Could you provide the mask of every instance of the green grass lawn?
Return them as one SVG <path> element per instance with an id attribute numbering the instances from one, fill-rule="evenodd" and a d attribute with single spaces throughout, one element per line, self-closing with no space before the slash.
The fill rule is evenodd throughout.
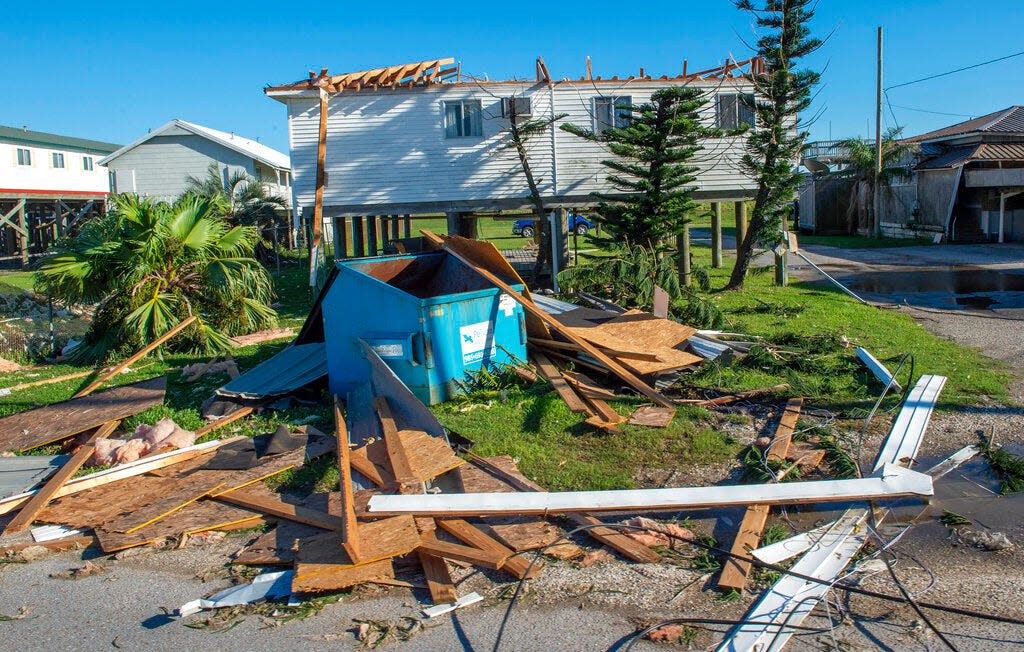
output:
<path id="1" fill-rule="evenodd" d="M 14 271 L 10 272 L 0 272 L 0 287 L 6 286 L 10 286 L 21 290 L 28 291 L 32 290 L 34 285 L 34 276 L 32 272 L 28 271 Z"/>

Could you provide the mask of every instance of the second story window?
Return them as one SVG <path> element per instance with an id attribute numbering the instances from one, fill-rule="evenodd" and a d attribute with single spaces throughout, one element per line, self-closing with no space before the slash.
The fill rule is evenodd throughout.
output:
<path id="1" fill-rule="evenodd" d="M 64 154 L 55 152 L 51 154 L 52 158 L 52 167 L 56 169 L 61 169 L 65 167 L 64 160 Z"/>
<path id="2" fill-rule="evenodd" d="M 630 96 L 607 96 L 594 98 L 594 119 L 595 125 L 594 132 L 599 135 L 611 128 L 626 128 L 630 123 L 632 100 Z"/>
<path id="3" fill-rule="evenodd" d="M 94 167 L 93 157 L 89 156 L 83 156 L 82 161 L 84 171 L 93 171 Z"/>
<path id="4" fill-rule="evenodd" d="M 481 102 L 477 100 L 462 100 L 458 101 L 444 101 L 444 116 L 445 138 L 482 137 L 482 113 Z"/>
<path id="5" fill-rule="evenodd" d="M 720 129 L 736 129 L 744 125 L 753 126 L 755 121 L 754 112 L 754 94 L 718 94 L 716 104 L 716 126 Z"/>
<path id="6" fill-rule="evenodd" d="M 17 164 L 20 166 L 31 166 L 31 150 L 24 148 L 17 148 Z"/>

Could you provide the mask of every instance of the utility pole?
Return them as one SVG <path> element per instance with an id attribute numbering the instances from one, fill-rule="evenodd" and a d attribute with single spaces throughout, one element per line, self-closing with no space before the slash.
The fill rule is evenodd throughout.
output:
<path id="1" fill-rule="evenodd" d="M 873 211 L 874 215 L 873 226 L 873 236 L 877 238 L 881 237 L 881 230 L 880 226 L 881 220 L 880 181 L 882 169 L 882 107 L 883 85 L 883 29 L 880 25 L 877 29 L 877 72 L 875 130 L 876 139 L 875 148 L 875 166 L 873 184 Z"/>

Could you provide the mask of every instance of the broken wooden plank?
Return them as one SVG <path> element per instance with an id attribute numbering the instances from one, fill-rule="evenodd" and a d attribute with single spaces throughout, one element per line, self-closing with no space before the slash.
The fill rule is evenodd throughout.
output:
<path id="1" fill-rule="evenodd" d="M 472 260 L 457 248 L 448 243 L 455 238 L 442 238 L 426 230 L 420 231 L 427 239 L 458 259 L 473 270 L 504 291 L 516 301 L 522 305 L 528 314 L 540 319 L 547 326 L 583 348 L 590 355 L 606 366 L 624 381 L 642 394 L 661 405 L 668 406 L 673 405 L 671 401 L 642 381 L 620 364 L 600 351 L 588 342 L 560 324 L 555 318 L 538 308 L 530 299 L 519 293 L 493 273 Z"/>
<path id="2" fill-rule="evenodd" d="M 807 502 L 833 502 L 882 499 L 904 496 L 929 496 L 933 494 L 932 481 L 929 476 L 894 465 L 885 465 L 877 475 L 864 478 L 761 485 L 756 484 L 706 487 L 500 494 L 376 495 L 369 500 L 369 513 L 378 515 L 409 514 L 436 516 L 483 516 L 495 514 L 536 514 L 586 512 L 638 511 L 668 509 L 684 509 L 755 504 L 793 504 Z"/>
<path id="3" fill-rule="evenodd" d="M 436 604 L 443 604 L 455 602 L 458 598 L 456 588 L 447 564 L 443 558 L 425 552 L 421 550 L 418 555 L 432 600 Z"/>
<path id="4" fill-rule="evenodd" d="M 21 508 L 19 512 L 7 525 L 3 531 L 3 535 L 10 535 L 27 529 L 38 515 L 56 495 L 65 484 L 85 463 L 93 454 L 95 450 L 95 442 L 110 435 L 119 425 L 120 421 L 114 420 L 100 426 L 80 447 L 70 459 L 52 476 L 37 491 Z"/>
<path id="5" fill-rule="evenodd" d="M 614 392 L 600 385 L 588 376 L 580 372 L 572 371 L 561 369 L 560 372 L 563 377 L 581 396 L 606 400 L 615 400 L 617 397 Z"/>
<path id="6" fill-rule="evenodd" d="M 704 407 L 712 407 L 726 405 L 744 400 L 789 390 L 789 383 L 782 383 L 770 387 L 757 389 L 738 393 L 730 394 L 703 401 L 700 405 Z"/>
<path id="7" fill-rule="evenodd" d="M 214 431 L 248 416 L 254 412 L 254 407 L 250 406 L 244 406 L 228 415 L 215 420 L 208 423 L 196 430 L 196 437 L 200 438 Z"/>
<path id="8" fill-rule="evenodd" d="M 450 543 L 439 539 L 432 533 L 422 534 L 418 552 L 424 553 L 448 559 L 463 561 L 494 570 L 498 570 L 506 560 L 507 555 L 499 554 L 491 550 L 484 550 L 472 546 Z"/>
<path id="9" fill-rule="evenodd" d="M 296 564 L 295 574 L 292 580 L 292 591 L 299 593 L 319 593 L 329 591 L 340 591 L 360 584 L 395 578 L 395 573 L 393 559 L 386 558 L 377 561 L 356 565 L 321 563 L 317 564 L 300 562 Z"/>
<path id="10" fill-rule="evenodd" d="M 856 351 L 857 356 L 880 382 L 889 388 L 891 392 L 899 394 L 902 390 L 902 387 L 893 377 L 892 373 L 878 360 L 869 352 L 865 349 L 857 346 Z"/>
<path id="11" fill-rule="evenodd" d="M 373 400 L 384 435 L 384 441 L 391 470 L 397 482 L 403 484 L 416 482 L 408 457 L 407 452 L 400 438 L 386 398 L 377 395 Z"/>
<path id="12" fill-rule="evenodd" d="M 249 491 L 233 491 L 216 496 L 216 500 L 240 506 L 265 515 L 273 516 L 329 531 L 341 531 L 344 525 L 343 518 L 296 504 L 287 503 L 280 499 L 272 496 L 255 494 Z"/>
<path id="13" fill-rule="evenodd" d="M 758 547 L 770 510 L 770 506 L 766 504 L 756 504 L 747 508 L 739 527 L 731 549 L 733 555 L 749 556 L 750 551 Z M 745 587 L 747 578 L 751 568 L 751 562 L 740 557 L 732 556 L 725 560 L 717 585 L 720 590 L 734 589 L 740 591 Z"/>
<path id="14" fill-rule="evenodd" d="M 76 494 L 80 492 L 131 477 L 139 476 L 156 470 L 183 463 L 214 452 L 219 447 L 239 441 L 244 438 L 240 436 L 233 438 L 206 442 L 189 447 L 140 459 L 68 481 L 54 494 L 53 499 Z M 0 514 L 5 514 L 17 509 L 39 491 L 37 489 L 0 500 Z"/>
<path id="15" fill-rule="evenodd" d="M 166 377 L 160 376 L 148 380 L 107 390 L 97 394 L 56 403 L 14 414 L 0 419 L 0 450 L 19 451 L 33 448 L 65 439 L 72 436 L 98 427 L 108 422 L 126 418 L 163 402 L 166 386 Z"/>
<path id="16" fill-rule="evenodd" d="M 532 568 L 529 560 L 521 556 L 516 556 L 515 551 L 505 546 L 463 519 L 439 519 L 435 522 L 442 529 L 467 544 L 485 551 L 491 552 L 505 558 L 499 568 L 510 573 L 518 579 L 522 579 L 535 576 L 540 569 L 535 563 Z"/>
<path id="17" fill-rule="evenodd" d="M 628 422 L 633 425 L 664 428 L 668 427 L 673 419 L 676 412 L 675 408 L 669 408 L 658 406 L 642 406 L 633 413 Z"/>
<path id="18" fill-rule="evenodd" d="M 612 349 L 602 346 L 595 345 L 606 354 L 615 358 L 646 361 L 651 362 L 663 362 L 656 354 L 642 351 L 633 351 Z M 528 343 L 548 349 L 553 349 L 557 351 L 563 351 L 584 352 L 583 348 L 576 344 L 554 340 L 548 340 L 536 338 L 531 338 Z"/>
<path id="19" fill-rule="evenodd" d="M 333 405 L 337 443 L 337 455 L 339 471 L 339 483 L 342 500 L 342 516 L 339 530 L 341 542 L 351 558 L 357 559 L 361 558 L 358 537 L 358 525 L 356 520 L 354 495 L 351 470 L 351 451 L 347 425 L 343 416 L 339 397 L 335 395 L 333 399 Z"/>
<path id="20" fill-rule="evenodd" d="M 541 374 L 552 386 L 565 403 L 571 412 L 593 415 L 593 411 L 573 390 L 565 380 L 557 368 L 545 354 L 535 351 L 530 354 Z"/>
<path id="21" fill-rule="evenodd" d="M 792 441 L 792 436 L 796 428 L 803 404 L 803 397 L 794 397 L 787 402 L 773 438 L 768 449 L 766 456 L 768 461 L 782 462 L 786 460 Z"/>
<path id="22" fill-rule="evenodd" d="M 255 527 L 264 522 L 264 516 L 247 509 L 214 501 L 198 501 L 190 504 L 172 514 L 145 527 L 130 533 L 117 532 L 99 527 L 93 528 L 101 548 L 106 554 L 168 538 L 227 528 L 242 524 Z"/>
<path id="23" fill-rule="evenodd" d="M 122 362 L 116 365 L 97 379 L 75 394 L 73 398 L 81 398 L 90 394 L 114 377 L 155 349 L 179 333 L 196 320 L 196 316 L 190 316 Z"/>

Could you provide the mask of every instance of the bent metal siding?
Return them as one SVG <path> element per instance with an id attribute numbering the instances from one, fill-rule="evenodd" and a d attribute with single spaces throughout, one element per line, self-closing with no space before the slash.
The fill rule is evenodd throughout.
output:
<path id="1" fill-rule="evenodd" d="M 328 100 L 327 181 L 324 193 L 325 215 L 415 212 L 427 205 L 441 211 L 449 202 L 454 210 L 509 208 L 527 204 L 528 189 L 515 151 L 507 146 L 507 120 L 501 118 L 500 98 L 515 95 L 530 97 L 533 118 L 568 113 L 563 121 L 593 127 L 593 99 L 602 95 L 629 95 L 634 103 L 647 102 L 654 91 L 668 84 L 647 80 L 625 80 L 620 84 L 593 84 L 589 82 L 463 84 L 332 94 Z M 610 155 L 602 145 L 585 141 L 556 128 L 533 137 L 528 144 L 531 166 L 544 197 L 583 203 L 592 202 L 591 193 L 607 189 L 605 168 L 599 163 Z M 296 205 L 312 207 L 314 195 L 319 101 L 314 93 L 286 97 Z M 701 155 L 698 192 L 706 197 L 739 198 L 751 195 L 755 186 L 735 166 L 743 150 L 743 137 L 710 141 Z M 462 99 L 480 100 L 483 112 L 483 137 L 445 139 L 443 124 L 443 102 Z M 707 124 L 715 123 L 714 92 L 751 92 L 751 87 L 736 80 L 706 82 L 709 98 L 703 112 Z"/>

